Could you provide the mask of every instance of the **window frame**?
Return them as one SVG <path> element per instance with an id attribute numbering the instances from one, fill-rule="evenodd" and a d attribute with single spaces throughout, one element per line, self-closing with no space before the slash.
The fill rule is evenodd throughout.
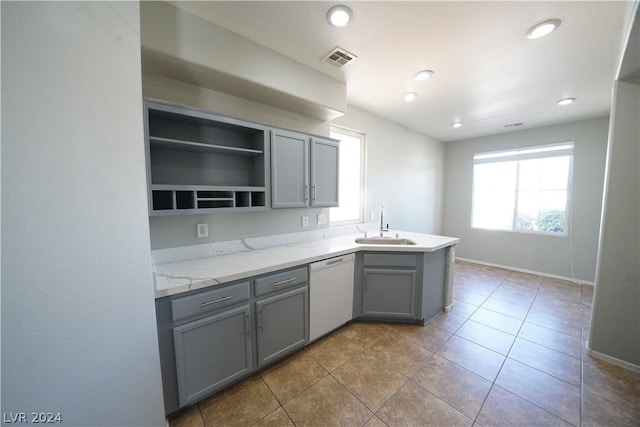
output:
<path id="1" fill-rule="evenodd" d="M 347 136 L 359 138 L 361 142 L 360 159 L 360 197 L 358 209 L 358 218 L 343 220 L 332 220 L 331 210 L 340 208 L 339 206 L 330 208 L 329 222 L 330 226 L 337 225 L 359 224 L 364 222 L 364 211 L 366 196 L 366 133 L 338 125 L 331 124 L 330 127 L 330 133 L 338 133 Z"/>
<path id="2" fill-rule="evenodd" d="M 518 147 L 507 149 L 479 152 L 473 153 L 472 162 L 472 178 L 470 224 L 470 229 L 496 232 L 514 233 L 541 236 L 568 237 L 572 230 L 573 188 L 573 174 L 575 150 L 575 141 L 565 141 L 563 142 L 540 145 Z M 566 193 L 566 202 L 564 214 L 564 226 L 562 232 L 556 232 L 540 230 L 527 230 L 514 228 L 518 218 L 518 205 L 520 189 L 519 185 L 520 177 L 520 162 L 525 160 L 560 157 L 568 154 L 569 160 Z M 475 168 L 476 164 L 491 164 L 509 160 L 516 161 L 515 178 L 516 182 L 512 216 L 512 224 L 511 229 L 490 228 L 474 226 L 474 213 L 476 190 Z"/>

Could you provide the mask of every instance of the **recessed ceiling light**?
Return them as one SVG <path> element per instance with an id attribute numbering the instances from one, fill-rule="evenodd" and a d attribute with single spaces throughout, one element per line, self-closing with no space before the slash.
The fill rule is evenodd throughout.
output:
<path id="1" fill-rule="evenodd" d="M 562 20 L 556 19 L 552 19 L 540 23 L 530 28 L 525 36 L 529 39 L 536 39 L 547 35 L 556 29 L 560 24 Z"/>
<path id="2" fill-rule="evenodd" d="M 414 80 L 426 80 L 430 78 L 434 73 L 432 70 L 422 70 L 415 74 Z"/>
<path id="3" fill-rule="evenodd" d="M 350 20 L 352 16 L 352 10 L 348 7 L 344 5 L 337 5 L 329 9 L 327 13 L 327 19 L 330 24 L 339 27 L 343 27 L 347 25 Z"/>
<path id="4" fill-rule="evenodd" d="M 403 98 L 405 102 L 410 102 L 414 101 L 417 97 L 417 93 L 413 92 L 408 92 L 404 94 Z"/>
<path id="5" fill-rule="evenodd" d="M 453 123 L 450 126 L 454 128 L 458 128 L 462 127 L 463 123 L 458 121 Z"/>
<path id="6" fill-rule="evenodd" d="M 575 98 L 565 98 L 558 101 L 557 100 L 558 105 L 563 106 L 564 106 L 568 105 L 572 103 L 577 99 Z"/>

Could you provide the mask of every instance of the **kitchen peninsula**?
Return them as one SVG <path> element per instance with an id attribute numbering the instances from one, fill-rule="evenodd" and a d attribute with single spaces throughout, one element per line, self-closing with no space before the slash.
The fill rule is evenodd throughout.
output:
<path id="1" fill-rule="evenodd" d="M 166 413 L 170 414 L 199 401 L 301 348 L 318 336 L 309 336 L 310 325 L 322 310 L 331 310 L 335 300 L 327 299 L 328 303 L 317 304 L 318 294 L 313 292 L 324 287 L 323 282 L 314 284 L 312 263 L 328 259 L 327 264 L 342 262 L 343 257 L 355 258 L 355 269 L 347 269 L 342 294 L 354 303 L 348 302 L 346 320 L 404 322 L 422 324 L 452 307 L 451 287 L 457 238 L 388 230 L 382 237 L 364 239 L 366 225 L 358 225 L 271 236 L 260 237 L 153 251 L 157 318 Z"/>

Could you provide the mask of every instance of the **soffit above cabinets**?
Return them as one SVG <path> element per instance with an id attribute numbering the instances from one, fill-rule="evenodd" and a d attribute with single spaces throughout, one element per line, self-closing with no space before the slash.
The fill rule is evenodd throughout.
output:
<path id="1" fill-rule="evenodd" d="M 144 73 L 173 79 L 225 93 L 323 121 L 328 121 L 344 115 L 346 111 L 346 84 L 237 34 L 162 2 L 141 2 L 141 41 L 142 69 Z"/>

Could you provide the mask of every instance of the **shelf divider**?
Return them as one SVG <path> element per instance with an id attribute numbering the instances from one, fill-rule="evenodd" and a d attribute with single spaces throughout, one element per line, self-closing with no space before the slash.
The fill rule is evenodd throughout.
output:
<path id="1" fill-rule="evenodd" d="M 212 144 L 204 143 L 193 141 L 181 140 L 154 136 L 150 136 L 149 139 L 152 146 L 166 148 L 179 148 L 181 149 L 188 148 L 194 151 L 223 153 L 253 157 L 264 154 L 263 150 L 236 147 Z"/>

